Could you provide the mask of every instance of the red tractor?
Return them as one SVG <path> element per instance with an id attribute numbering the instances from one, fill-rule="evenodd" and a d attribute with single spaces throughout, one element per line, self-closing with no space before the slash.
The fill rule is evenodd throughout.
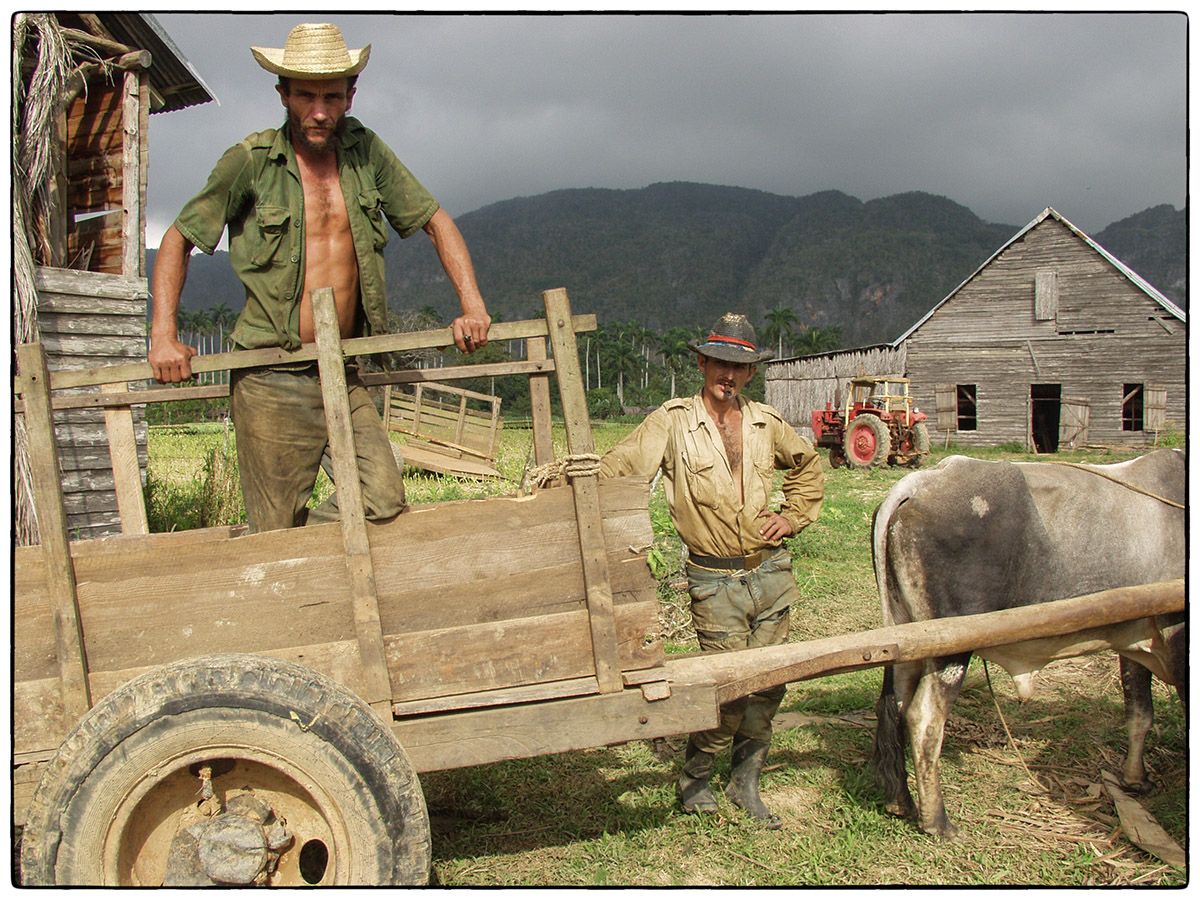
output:
<path id="1" fill-rule="evenodd" d="M 829 402 L 823 410 L 812 411 L 812 426 L 817 447 L 828 447 L 830 463 L 835 468 L 846 465 L 856 468 L 868 468 L 884 464 L 918 467 L 929 454 L 930 446 L 925 414 L 911 404 L 908 378 L 865 377 L 851 379 L 845 405 L 836 409 Z"/>

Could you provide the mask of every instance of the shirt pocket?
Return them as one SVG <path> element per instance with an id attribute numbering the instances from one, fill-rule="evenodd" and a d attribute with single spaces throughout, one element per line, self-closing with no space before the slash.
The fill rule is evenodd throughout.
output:
<path id="1" fill-rule="evenodd" d="M 689 499 L 695 504 L 715 509 L 718 505 L 715 477 L 714 460 L 691 453 L 685 453 L 683 458 L 685 481 L 688 491 Z"/>
<path id="2" fill-rule="evenodd" d="M 266 268 L 275 261 L 284 243 L 284 238 L 290 229 L 291 213 L 287 207 L 263 205 L 256 208 L 256 221 L 258 236 L 258 244 L 250 259 L 250 264 L 257 268 Z"/>
<path id="3" fill-rule="evenodd" d="M 383 212 L 383 198 L 379 191 L 374 189 L 360 191 L 358 201 L 363 214 L 370 225 L 374 251 L 381 251 L 387 244 L 389 239 L 388 224 Z"/>

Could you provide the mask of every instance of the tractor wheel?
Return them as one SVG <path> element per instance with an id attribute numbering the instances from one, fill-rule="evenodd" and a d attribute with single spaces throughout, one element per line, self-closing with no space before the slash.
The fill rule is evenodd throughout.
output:
<path id="1" fill-rule="evenodd" d="M 891 451 L 891 442 L 887 427 L 878 417 L 871 415 L 858 415 L 846 429 L 844 445 L 845 454 L 852 468 L 867 468 L 879 465 L 886 461 Z"/>
<path id="2" fill-rule="evenodd" d="M 385 885 L 427 883 L 431 860 L 429 822 L 420 786 L 400 744 L 366 704 L 333 681 L 297 664 L 251 655 L 220 655 L 171 664 L 138 677 L 102 699 L 67 737 L 48 765 L 32 800 L 22 838 L 21 871 L 26 885 Z"/>
<path id="3" fill-rule="evenodd" d="M 931 446 L 927 427 L 924 422 L 920 422 L 913 426 L 912 437 L 912 453 L 905 464 L 911 468 L 919 468 L 930 453 Z"/>

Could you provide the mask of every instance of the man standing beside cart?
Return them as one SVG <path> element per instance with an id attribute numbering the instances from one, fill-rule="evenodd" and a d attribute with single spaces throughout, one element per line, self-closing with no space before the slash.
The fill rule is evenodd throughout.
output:
<path id="1" fill-rule="evenodd" d="M 745 316 L 728 313 L 715 324 L 706 340 L 690 342 L 705 380 L 699 395 L 667 401 L 601 459 L 601 476 L 653 475 L 662 469 L 672 519 L 688 551 L 687 573 L 693 621 L 702 650 L 730 650 L 781 644 L 788 638 L 790 607 L 799 600 L 789 552 L 781 543 L 818 519 L 824 495 L 824 480 L 818 454 L 772 407 L 746 399 L 741 393 L 754 374 L 756 364 L 773 355 L 758 348 L 755 332 Z M 690 735 L 676 791 L 686 812 L 715 812 L 717 804 L 709 783 L 717 754 L 732 747 L 732 770 L 725 793 L 730 801 L 773 829 L 782 825 L 761 800 L 759 783 L 772 735 L 772 721 L 787 687 L 779 686 L 722 705 L 717 729 Z M 784 470 L 782 508 L 776 513 L 769 506 L 775 471 Z"/>
<path id="2" fill-rule="evenodd" d="M 451 325 L 455 344 L 466 353 L 486 344 L 490 317 L 477 285 L 468 249 L 455 223 L 378 136 L 347 115 L 371 47 L 349 50 L 339 29 L 332 24 L 301 24 L 292 29 L 283 49 L 250 48 L 261 67 L 280 77 L 276 89 L 288 114 L 285 126 L 252 134 L 224 153 L 202 191 L 187 204 L 163 237 L 154 266 L 150 361 L 156 380 L 173 383 L 190 378 L 194 349 L 178 341 L 177 313 L 192 248 L 212 254 L 228 226 L 230 261 L 246 290 L 246 304 L 230 337 L 237 349 L 280 348 L 291 352 L 315 340 L 312 291 L 331 287 L 342 338 L 386 331 L 387 315 L 383 254 L 389 223 L 404 239 L 422 229 L 430 236 L 463 310 Z M 239 468 L 249 524 L 253 532 L 290 527 L 310 521 L 307 504 L 328 443 L 317 363 L 303 362 L 236 371 L 231 378 L 231 408 L 236 431 Z M 352 423 L 367 518 L 389 519 L 405 509 L 403 482 L 379 414 L 353 366 L 347 372 Z M 312 511 L 314 521 L 336 516 L 336 501 Z"/>

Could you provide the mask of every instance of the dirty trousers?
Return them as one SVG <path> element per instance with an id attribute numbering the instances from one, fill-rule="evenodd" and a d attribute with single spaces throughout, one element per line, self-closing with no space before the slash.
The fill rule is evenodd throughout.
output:
<path id="1" fill-rule="evenodd" d="M 313 510 L 307 508 L 319 469 L 323 466 L 333 477 L 320 383 L 315 364 L 299 371 L 252 369 L 233 373 L 231 380 L 231 411 L 236 433 L 239 470 L 250 531 L 258 532 L 338 519 L 336 494 Z M 366 517 L 372 520 L 389 519 L 405 509 L 403 480 L 383 423 L 354 365 L 346 370 L 353 433 Z"/>
<path id="2" fill-rule="evenodd" d="M 799 599 L 791 564 L 791 553 L 785 548 L 763 551 L 766 558 L 755 570 L 736 572 L 711 570 L 689 564 L 687 570 L 693 620 L 701 650 L 733 650 L 781 644 L 787 641 L 791 605 Z M 786 685 L 781 685 L 723 704 L 720 709 L 720 724 L 713 730 L 692 734 L 692 740 L 701 751 L 719 753 L 728 748 L 736 737 L 770 743 L 772 733 L 772 720 L 786 692 Z"/>

